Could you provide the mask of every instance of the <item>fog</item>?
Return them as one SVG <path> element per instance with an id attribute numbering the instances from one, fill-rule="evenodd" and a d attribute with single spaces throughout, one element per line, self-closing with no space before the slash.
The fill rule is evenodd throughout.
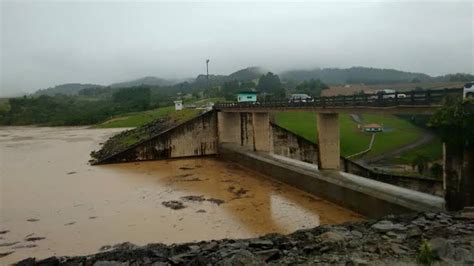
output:
<path id="1" fill-rule="evenodd" d="M 141 2 L 53 1 L 1 1 L 1 96 L 34 91 L 38 89 L 71 82 L 107 84 L 148 76 L 155 76 L 163 78 L 181 78 L 192 77 L 205 72 L 205 59 L 210 58 L 210 74 L 226 74 L 250 66 L 261 66 L 276 72 L 298 68 L 363 66 L 390 68 L 436 75 L 459 72 L 473 73 L 473 2 L 421 2 L 417 3 L 361 2 L 329 3 L 325 2 L 303 3 L 253 3 Z"/>

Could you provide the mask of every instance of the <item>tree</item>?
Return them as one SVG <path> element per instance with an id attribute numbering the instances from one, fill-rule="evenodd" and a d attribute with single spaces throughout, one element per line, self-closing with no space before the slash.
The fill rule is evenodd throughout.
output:
<path id="1" fill-rule="evenodd" d="M 269 98 L 277 99 L 281 99 L 286 97 L 286 94 L 279 77 L 271 72 L 269 72 L 265 75 L 262 75 L 259 80 L 257 87 L 257 90 L 261 92 L 265 95 L 269 94 Z"/>
<path id="2" fill-rule="evenodd" d="M 319 79 L 313 80 L 315 79 L 312 79 L 308 81 L 304 81 L 297 86 L 296 85 L 295 91 L 298 93 L 302 93 L 307 94 L 313 97 L 320 97 L 321 95 L 322 90 L 330 88 L 320 80 Z"/>
<path id="3" fill-rule="evenodd" d="M 231 80 L 233 81 L 228 81 L 223 84 L 222 89 L 222 93 L 226 100 L 235 100 L 235 96 L 238 92 L 240 89 L 240 85 L 238 81 L 236 80 Z"/>
<path id="4" fill-rule="evenodd" d="M 437 111 L 432 117 L 429 122 L 429 126 L 435 129 L 439 136 L 441 137 L 442 141 L 448 144 L 461 149 L 465 148 L 470 150 L 474 150 L 474 100 L 468 100 L 464 101 L 456 98 L 446 98 L 445 101 L 444 106 Z"/>

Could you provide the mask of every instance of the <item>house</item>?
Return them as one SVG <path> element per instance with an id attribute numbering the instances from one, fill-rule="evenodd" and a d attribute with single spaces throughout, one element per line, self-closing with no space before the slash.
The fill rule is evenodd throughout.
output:
<path id="1" fill-rule="evenodd" d="M 257 100 L 257 92 L 253 91 L 246 91 L 244 92 L 239 92 L 237 97 L 237 101 L 240 102 L 256 102 Z"/>
<path id="2" fill-rule="evenodd" d="M 174 101 L 175 106 L 175 110 L 178 111 L 183 109 L 183 105 L 182 100 L 176 100 L 178 101 Z"/>
<path id="3" fill-rule="evenodd" d="M 374 123 L 370 123 L 372 124 L 367 124 L 362 127 L 364 132 L 381 132 L 383 131 L 383 127 L 381 125 Z"/>

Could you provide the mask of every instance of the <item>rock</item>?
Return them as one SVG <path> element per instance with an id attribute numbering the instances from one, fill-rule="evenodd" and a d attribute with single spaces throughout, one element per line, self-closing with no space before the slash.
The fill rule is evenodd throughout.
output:
<path id="1" fill-rule="evenodd" d="M 29 257 L 31 258 L 27 258 L 16 263 L 16 266 L 32 266 L 36 265 L 36 260 L 37 259 Z"/>
<path id="2" fill-rule="evenodd" d="M 9 232 L 9 230 L 2 230 L 1 232 L 0 230 L 0 234 L 5 234 Z"/>
<path id="3" fill-rule="evenodd" d="M 255 240 L 251 240 L 249 244 L 250 247 L 260 248 L 263 247 L 271 247 L 273 246 L 273 242 L 271 240 L 267 240 L 253 239 Z"/>
<path id="4" fill-rule="evenodd" d="M 345 240 L 345 237 L 337 232 L 329 231 L 330 232 L 326 232 L 320 235 L 319 236 L 323 243 L 327 243 L 340 242 Z"/>
<path id="5" fill-rule="evenodd" d="M 426 213 L 424 214 L 426 218 L 430 220 L 434 220 L 436 218 L 436 214 L 434 213 Z"/>
<path id="6" fill-rule="evenodd" d="M 361 238 L 363 235 L 361 232 L 354 230 L 352 232 L 351 230 L 351 234 L 355 237 L 358 238 Z"/>
<path id="7" fill-rule="evenodd" d="M 27 237 L 29 238 L 25 238 L 25 241 L 33 242 L 45 239 L 45 237 Z"/>
<path id="8" fill-rule="evenodd" d="M 380 232 L 397 231 L 401 231 L 406 230 L 406 228 L 400 224 L 393 224 L 391 221 L 383 220 L 375 224 L 370 227 Z"/>
<path id="9" fill-rule="evenodd" d="M 14 241 L 16 242 L 12 242 L 0 243 L 0 247 L 4 247 L 11 246 L 15 245 L 19 243 L 18 241 Z"/>
<path id="10" fill-rule="evenodd" d="M 92 265 L 95 266 L 128 266 L 129 264 L 129 262 L 112 261 L 97 261 Z"/>
<path id="11" fill-rule="evenodd" d="M 163 205 L 166 207 L 170 208 L 174 210 L 182 209 L 186 207 L 182 202 L 178 201 L 171 200 L 173 201 L 166 201 L 162 202 L 162 206 Z"/>
<path id="12" fill-rule="evenodd" d="M 12 249 L 17 249 L 32 248 L 37 247 L 37 245 L 35 244 L 27 244 L 23 245 L 23 244 L 21 245 L 13 246 Z"/>
<path id="13" fill-rule="evenodd" d="M 13 251 L 8 251 L 10 252 L 6 252 L 0 253 L 0 258 L 7 256 L 15 252 Z"/>
<path id="14" fill-rule="evenodd" d="M 52 257 L 50 257 L 43 260 L 40 261 L 42 262 L 38 262 L 35 264 L 51 266 L 57 265 L 60 265 L 60 262 L 58 258 L 54 256 Z"/>
<path id="15" fill-rule="evenodd" d="M 30 218 L 25 221 L 32 222 L 36 222 L 40 220 L 35 218 L 34 218 Z"/>
<path id="16" fill-rule="evenodd" d="M 407 229 L 406 236 L 409 238 L 420 236 L 422 235 L 422 233 L 421 229 L 417 226 L 412 226 Z"/>
<path id="17" fill-rule="evenodd" d="M 181 197 L 181 199 L 189 201 L 195 201 L 200 202 L 205 201 L 205 198 L 201 195 L 197 196 L 199 195 L 188 195 L 190 196 L 185 196 Z"/>
<path id="18" fill-rule="evenodd" d="M 230 257 L 226 258 L 225 258 L 219 261 L 216 265 L 227 266 L 244 266 L 249 265 L 253 266 L 260 265 L 267 265 L 263 261 L 249 251 L 247 250 L 239 250 L 228 256 Z"/>
<path id="19" fill-rule="evenodd" d="M 212 198 L 207 198 L 209 199 L 205 199 L 208 201 L 215 204 L 220 205 L 224 203 L 225 203 L 225 201 L 220 199 Z"/>
<path id="20" fill-rule="evenodd" d="M 448 259 L 453 258 L 454 254 L 454 249 L 452 245 L 445 239 L 440 237 L 432 239 L 429 242 L 429 246 L 431 247 L 432 253 L 436 258 L 441 259 Z"/>
<path id="21" fill-rule="evenodd" d="M 367 261 L 359 258 L 351 258 L 349 264 L 355 266 L 364 266 L 369 265 Z"/>
<path id="22" fill-rule="evenodd" d="M 406 254 L 406 252 L 400 245 L 393 243 L 390 246 L 390 247 L 394 254 L 400 255 L 402 254 Z"/>
<path id="23" fill-rule="evenodd" d="M 202 209 L 200 209 L 195 212 L 197 213 L 206 213 L 206 210 Z"/>
<path id="24" fill-rule="evenodd" d="M 278 257 L 279 251 L 278 249 L 270 249 L 268 250 L 264 250 L 255 252 L 255 255 L 258 257 L 262 260 L 266 262 L 274 258 Z"/>

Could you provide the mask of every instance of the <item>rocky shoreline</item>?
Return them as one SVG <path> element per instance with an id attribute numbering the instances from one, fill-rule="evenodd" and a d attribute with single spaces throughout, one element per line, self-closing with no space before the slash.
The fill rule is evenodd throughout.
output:
<path id="1" fill-rule="evenodd" d="M 346 223 L 338 225 L 327 225 L 304 230 L 300 230 L 288 235 L 271 234 L 253 239 L 228 239 L 168 245 L 158 243 L 139 246 L 128 243 L 102 247 L 100 253 L 86 256 L 68 257 L 52 257 L 42 260 L 31 258 L 20 261 L 15 265 L 174 265 L 253 265 L 308 264 L 379 265 L 383 264 L 400 265 L 412 264 L 469 265 L 474 265 L 474 209 L 467 209 L 462 212 L 446 212 L 410 214 L 398 216 L 388 216 L 381 219 Z"/>

